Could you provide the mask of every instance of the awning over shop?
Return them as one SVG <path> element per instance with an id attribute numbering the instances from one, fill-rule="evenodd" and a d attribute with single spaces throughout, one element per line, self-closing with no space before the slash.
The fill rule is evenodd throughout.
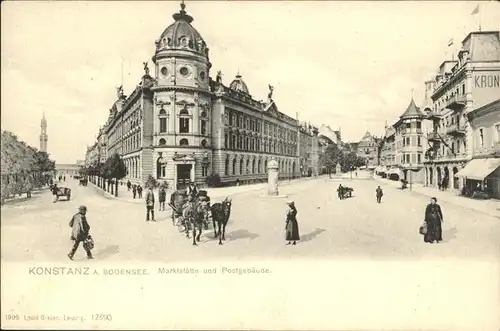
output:
<path id="1" fill-rule="evenodd" d="M 399 176 L 400 177 L 404 176 L 403 175 L 402 171 L 398 168 L 393 168 L 388 170 L 387 169 L 387 174 L 390 175 L 395 174 Z"/>
<path id="2" fill-rule="evenodd" d="M 500 167 L 500 158 L 488 158 L 486 159 L 476 159 L 472 160 L 461 170 L 456 173 L 455 176 L 460 177 L 465 177 L 469 179 L 479 180 L 483 180 L 489 175 L 493 172 Z"/>

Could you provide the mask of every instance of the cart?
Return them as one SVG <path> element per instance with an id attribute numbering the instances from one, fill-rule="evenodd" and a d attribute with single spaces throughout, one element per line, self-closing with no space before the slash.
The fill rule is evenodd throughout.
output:
<path id="1" fill-rule="evenodd" d="M 52 193 L 55 197 L 54 203 L 58 201 L 59 201 L 59 197 L 63 196 L 66 197 L 66 201 L 69 201 L 71 198 L 71 189 L 66 187 L 59 187 L 55 185 L 54 184 L 51 188 Z"/>

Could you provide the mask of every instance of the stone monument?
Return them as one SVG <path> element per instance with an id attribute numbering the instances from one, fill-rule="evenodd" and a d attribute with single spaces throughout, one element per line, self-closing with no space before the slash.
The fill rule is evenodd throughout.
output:
<path id="1" fill-rule="evenodd" d="M 338 163 L 337 162 L 336 169 L 336 174 L 337 176 L 341 176 L 342 175 L 341 168 L 340 164 Z"/>
<path id="2" fill-rule="evenodd" d="M 273 158 L 268 162 L 267 166 L 268 178 L 268 190 L 267 195 L 262 195 L 262 197 L 267 197 L 284 198 L 288 196 L 286 195 L 281 195 L 280 196 L 278 187 L 279 175 L 279 165 L 277 160 Z"/>

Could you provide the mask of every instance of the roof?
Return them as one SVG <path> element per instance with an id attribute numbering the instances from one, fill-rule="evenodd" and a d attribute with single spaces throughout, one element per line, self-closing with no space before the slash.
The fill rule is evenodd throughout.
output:
<path id="1" fill-rule="evenodd" d="M 231 83 L 229 87 L 231 89 L 246 93 L 247 94 L 249 94 L 249 92 L 248 88 L 246 84 L 242 79 L 242 76 L 238 73 L 235 78 Z"/>
<path id="2" fill-rule="evenodd" d="M 406 110 L 400 117 L 401 119 L 406 118 L 419 117 L 423 117 L 425 116 L 423 112 L 417 107 L 413 99 L 412 99 L 409 105 Z"/>

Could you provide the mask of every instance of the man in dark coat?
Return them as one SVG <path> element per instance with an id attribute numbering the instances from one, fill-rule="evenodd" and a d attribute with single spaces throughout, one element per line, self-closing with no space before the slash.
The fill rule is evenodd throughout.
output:
<path id="1" fill-rule="evenodd" d="M 132 187 L 130 180 L 128 180 L 127 183 L 127 190 L 130 191 L 131 189 L 131 185 Z"/>
<path id="2" fill-rule="evenodd" d="M 151 219 L 152 221 L 156 221 L 154 215 L 154 206 L 155 200 L 154 193 L 151 186 L 149 188 L 145 198 L 146 204 L 146 210 L 147 214 L 146 217 L 146 221 L 150 221 L 150 213 L 151 215 Z"/>
<path id="3" fill-rule="evenodd" d="M 136 199 L 137 190 L 137 186 L 134 184 L 132 187 L 133 199 Z"/>
<path id="4" fill-rule="evenodd" d="M 425 213 L 425 221 L 427 228 L 427 230 L 424 236 L 424 242 L 428 243 L 432 243 L 435 241 L 439 243 L 442 239 L 442 229 L 443 215 L 440 207 L 437 203 L 437 200 L 434 196 L 430 201 L 426 208 Z"/>
<path id="5" fill-rule="evenodd" d="M 161 186 L 159 190 L 159 211 L 165 210 L 166 192 L 166 190 L 164 186 Z"/>
<path id="6" fill-rule="evenodd" d="M 143 189 L 141 185 L 138 185 L 137 190 L 139 200 L 140 199 L 142 199 L 142 195 Z"/>
<path id="7" fill-rule="evenodd" d="M 70 239 L 74 241 L 73 246 L 68 256 L 72 261 L 75 253 L 78 248 L 80 243 L 85 241 L 89 235 L 90 227 L 86 219 L 86 214 L 87 210 L 86 206 L 80 206 L 78 212 L 72 218 L 69 225 L 72 229 L 72 231 Z M 91 251 L 84 246 L 84 248 L 86 251 L 88 259 L 93 259 Z"/>
<path id="8" fill-rule="evenodd" d="M 378 203 L 381 203 L 381 199 L 383 195 L 383 192 L 379 185 L 376 190 L 376 198 Z"/>

